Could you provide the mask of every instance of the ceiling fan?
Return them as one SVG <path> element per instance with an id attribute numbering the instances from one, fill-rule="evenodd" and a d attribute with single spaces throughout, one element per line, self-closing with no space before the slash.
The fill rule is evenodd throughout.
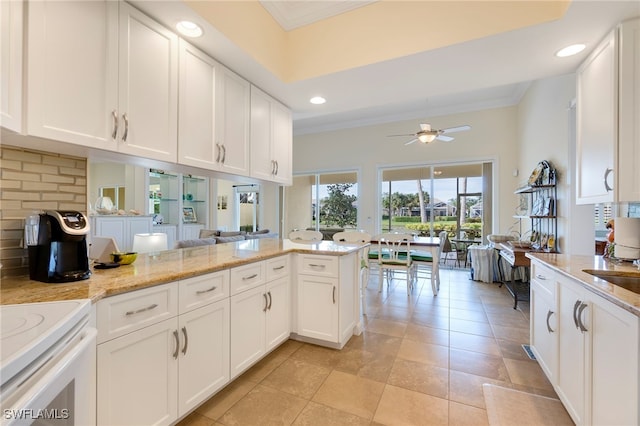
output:
<path id="1" fill-rule="evenodd" d="M 462 131 L 470 130 L 472 126 L 464 125 L 442 129 L 432 129 L 430 124 L 420 124 L 421 130 L 413 134 L 388 135 L 389 137 L 404 136 L 413 136 L 415 138 L 405 143 L 405 145 L 409 145 L 415 142 L 419 141 L 426 144 L 432 142 L 436 139 L 440 141 L 447 142 L 453 141 L 454 137 L 447 136 L 447 134 Z"/>

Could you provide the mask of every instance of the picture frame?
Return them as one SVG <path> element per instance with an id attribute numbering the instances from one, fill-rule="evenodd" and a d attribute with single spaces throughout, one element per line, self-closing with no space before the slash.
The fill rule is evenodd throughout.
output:
<path id="1" fill-rule="evenodd" d="M 197 222 L 196 212 L 195 211 L 193 207 L 188 206 L 184 206 L 182 214 L 183 214 L 183 222 L 186 223 L 193 223 Z"/>
<path id="2" fill-rule="evenodd" d="M 221 195 L 217 197 L 217 209 L 220 210 L 226 210 L 228 205 L 228 197 L 225 195 Z"/>

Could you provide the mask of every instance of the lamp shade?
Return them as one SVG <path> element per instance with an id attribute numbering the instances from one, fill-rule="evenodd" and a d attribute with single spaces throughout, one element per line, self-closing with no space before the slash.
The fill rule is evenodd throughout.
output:
<path id="1" fill-rule="evenodd" d="M 418 137 L 419 140 L 423 143 L 429 143 L 434 141 L 436 137 L 436 135 L 434 134 L 420 134 Z"/>
<path id="2" fill-rule="evenodd" d="M 139 253 L 147 253 L 163 251 L 168 249 L 167 234 L 163 233 L 143 233 L 139 234 L 134 235 L 132 250 Z"/>

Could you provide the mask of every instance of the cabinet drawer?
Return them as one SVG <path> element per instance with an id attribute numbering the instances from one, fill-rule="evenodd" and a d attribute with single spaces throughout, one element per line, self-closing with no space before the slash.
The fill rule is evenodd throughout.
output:
<path id="1" fill-rule="evenodd" d="M 265 262 L 257 262 L 248 265 L 231 269 L 230 282 L 231 295 L 234 295 L 246 290 L 256 287 L 265 283 Z"/>
<path id="2" fill-rule="evenodd" d="M 549 293 L 553 297 L 555 297 L 556 279 L 556 273 L 550 268 L 537 262 L 531 262 L 531 280 L 535 281 Z"/>
<path id="3" fill-rule="evenodd" d="M 304 255 L 300 255 L 299 260 L 299 274 L 307 274 L 316 276 L 333 277 L 338 277 L 339 271 L 339 258 L 334 256 L 324 256 Z"/>
<path id="4" fill-rule="evenodd" d="M 167 319 L 176 316 L 178 311 L 178 292 L 177 283 L 170 283 L 111 297 L 100 300 L 97 305 L 97 324 L 98 332 L 97 343 L 101 343 Z"/>
<path id="5" fill-rule="evenodd" d="M 283 256 L 265 261 L 266 267 L 266 281 L 270 282 L 276 279 L 290 275 L 290 259 L 289 255 Z"/>
<path id="6" fill-rule="evenodd" d="M 228 270 L 226 270 L 182 280 L 179 283 L 179 313 L 181 314 L 216 301 L 221 300 L 229 296 L 229 279 L 230 275 Z"/>

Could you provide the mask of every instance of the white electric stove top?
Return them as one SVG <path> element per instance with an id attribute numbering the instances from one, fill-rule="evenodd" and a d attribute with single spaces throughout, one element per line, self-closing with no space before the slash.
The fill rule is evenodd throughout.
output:
<path id="1" fill-rule="evenodd" d="M 89 316 L 91 305 L 89 300 L 63 301 L 35 303 L 12 305 L 0 305 L 0 385 L 3 385 L 53 346 L 71 330 Z"/>

